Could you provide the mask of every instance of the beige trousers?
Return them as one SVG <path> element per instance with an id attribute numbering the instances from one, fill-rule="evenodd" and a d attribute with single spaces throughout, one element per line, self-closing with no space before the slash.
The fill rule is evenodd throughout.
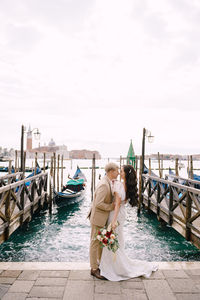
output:
<path id="1" fill-rule="evenodd" d="M 99 229 L 102 228 L 95 225 L 91 224 L 91 231 L 90 248 L 90 265 L 91 269 L 97 269 L 99 266 L 100 261 L 102 252 L 102 247 L 101 249 L 100 244 L 98 240 L 94 240 L 96 234 Z"/>

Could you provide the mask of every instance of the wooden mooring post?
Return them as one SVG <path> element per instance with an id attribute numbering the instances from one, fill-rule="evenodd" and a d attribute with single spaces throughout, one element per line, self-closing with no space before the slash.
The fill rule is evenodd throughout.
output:
<path id="1" fill-rule="evenodd" d="M 179 162 L 178 164 L 179 159 L 177 158 L 176 157 L 175 164 L 175 172 L 176 176 L 179 176 L 179 170 L 178 166 Z"/>
<path id="2" fill-rule="evenodd" d="M 17 166 L 17 162 L 18 158 L 17 150 L 15 150 L 15 173 L 19 172 L 19 170 Z"/>
<path id="3" fill-rule="evenodd" d="M 93 153 L 92 165 L 92 169 L 91 184 L 91 200 L 92 202 L 94 198 L 95 184 L 96 178 L 96 174 L 95 159 L 95 153 Z"/>
<path id="4" fill-rule="evenodd" d="M 139 196 L 138 207 L 137 211 L 139 215 L 141 210 L 141 205 L 143 201 L 143 194 L 142 196 L 143 190 L 143 180 L 142 176 L 143 164 L 143 158 L 144 157 L 140 156 L 140 163 L 139 178 Z"/>
<path id="5" fill-rule="evenodd" d="M 53 188 L 55 188 L 55 184 L 56 170 L 56 154 L 54 151 L 53 156 Z"/>
<path id="6" fill-rule="evenodd" d="M 60 156 L 58 153 L 57 160 L 57 192 L 61 191 L 60 190 L 59 183 L 59 175 L 60 171 L 59 173 L 60 167 Z"/>
<path id="7" fill-rule="evenodd" d="M 191 154 L 190 159 L 190 165 L 189 178 L 193 179 L 193 159 Z"/>
<path id="8" fill-rule="evenodd" d="M 62 154 L 61 159 L 61 191 L 63 188 L 63 162 L 64 158 Z"/>
<path id="9" fill-rule="evenodd" d="M 158 151 L 158 161 L 159 175 L 161 179 L 162 177 L 161 167 L 160 158 L 160 154 Z"/>
<path id="10" fill-rule="evenodd" d="M 54 156 L 51 157 L 50 171 L 49 186 L 49 199 L 48 204 L 49 212 L 51 215 L 52 211 L 53 195 L 53 188 L 54 190 L 53 182 L 54 166 Z"/>

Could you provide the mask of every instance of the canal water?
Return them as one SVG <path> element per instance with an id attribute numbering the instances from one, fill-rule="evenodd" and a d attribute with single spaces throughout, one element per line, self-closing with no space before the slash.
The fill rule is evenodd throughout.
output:
<path id="1" fill-rule="evenodd" d="M 24 226 L 13 233 L 9 240 L 0 245 L 0 261 L 80 261 L 85 262 L 89 261 L 90 224 L 86 218 L 91 202 L 90 191 L 91 169 L 85 169 L 83 170 L 88 180 L 86 197 L 81 203 L 69 206 L 62 205 L 58 207 L 55 203 L 51 216 L 47 209 L 37 213 L 29 224 Z M 200 261 L 200 251 L 169 226 L 159 223 L 155 215 L 144 211 L 138 217 L 136 209 L 126 205 L 127 215 L 124 231 L 125 239 L 126 252 L 130 258 L 152 261 Z M 66 168 L 64 173 L 66 180 L 68 173 L 74 174 L 77 163 L 80 167 L 91 166 L 91 161 L 85 160 L 74 161 L 72 166 L 70 162 L 66 162 Z M 97 181 L 100 174 L 105 175 L 102 168 L 97 171 Z M 105 165 L 106 161 L 97 161 L 97 165 L 101 166 Z"/>

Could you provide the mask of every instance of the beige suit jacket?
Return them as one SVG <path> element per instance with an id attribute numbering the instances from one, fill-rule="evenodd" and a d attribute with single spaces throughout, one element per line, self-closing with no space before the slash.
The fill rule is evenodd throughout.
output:
<path id="1" fill-rule="evenodd" d="M 94 198 L 91 210 L 89 216 L 89 217 L 91 224 L 101 227 L 105 226 L 108 219 L 109 213 L 111 211 L 114 209 L 114 205 L 112 202 L 112 194 L 109 180 L 107 176 L 104 176 L 97 186 L 96 190 L 95 191 Z"/>

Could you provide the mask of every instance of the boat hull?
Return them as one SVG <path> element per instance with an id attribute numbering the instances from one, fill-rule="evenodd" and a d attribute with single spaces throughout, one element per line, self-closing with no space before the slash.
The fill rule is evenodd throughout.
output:
<path id="1" fill-rule="evenodd" d="M 77 203 L 83 200 L 85 196 L 85 190 L 81 190 L 80 192 L 73 193 L 61 192 L 63 193 L 54 191 L 54 197 L 56 204 L 61 205 L 59 204 L 69 205 Z"/>

